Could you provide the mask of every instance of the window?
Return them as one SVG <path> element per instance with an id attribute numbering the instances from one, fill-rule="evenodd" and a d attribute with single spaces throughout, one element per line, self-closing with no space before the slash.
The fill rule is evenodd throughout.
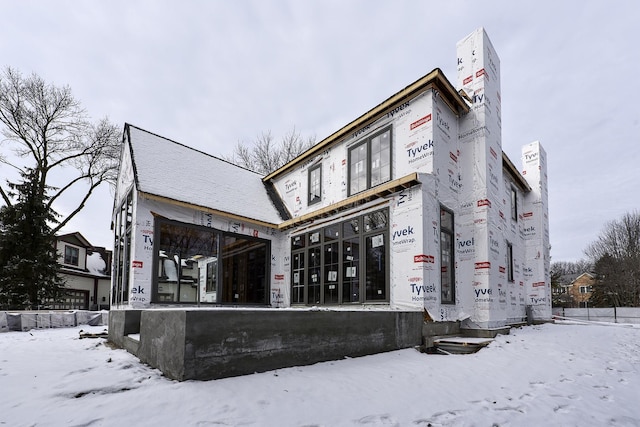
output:
<path id="1" fill-rule="evenodd" d="M 71 246 L 65 245 L 64 264 L 78 266 L 79 264 L 79 249 Z"/>
<path id="2" fill-rule="evenodd" d="M 159 302 L 192 303 L 217 303 L 268 304 L 268 273 L 269 245 L 265 240 L 223 232 L 210 228 L 162 220 L 156 222 L 154 258 L 156 277 L 154 283 L 154 301 Z"/>
<path id="3" fill-rule="evenodd" d="M 334 225 L 324 228 L 323 261 L 324 272 L 323 295 L 324 304 L 336 304 L 340 302 L 338 290 L 339 284 L 338 278 L 340 269 L 339 264 L 339 238 L 340 234 L 338 225 Z"/>
<path id="4" fill-rule="evenodd" d="M 214 293 L 217 289 L 217 283 L 216 279 L 217 275 L 217 259 L 212 258 L 206 262 L 206 284 L 205 291 L 208 293 Z"/>
<path id="5" fill-rule="evenodd" d="M 342 225 L 342 259 L 343 293 L 343 303 L 355 303 L 360 301 L 360 282 L 359 278 L 360 264 L 360 237 L 359 239 L 360 228 L 358 218 L 344 222 Z"/>
<path id="6" fill-rule="evenodd" d="M 365 261 L 366 293 L 365 297 L 366 301 L 385 300 L 387 297 L 385 276 L 386 274 L 387 254 L 385 241 L 386 237 L 384 232 L 387 226 L 387 211 L 377 211 L 363 216 L 363 228 L 365 244 Z"/>
<path id="7" fill-rule="evenodd" d="M 221 251 L 222 257 L 222 270 L 221 297 L 219 302 L 224 303 L 263 304 L 267 303 L 268 290 L 267 275 L 268 246 L 266 241 L 248 238 L 244 236 L 238 236 L 224 234 Z"/>
<path id="8" fill-rule="evenodd" d="M 517 221 L 518 217 L 517 198 L 517 193 L 516 189 L 512 186 L 511 189 L 511 219 L 515 221 Z"/>
<path id="9" fill-rule="evenodd" d="M 309 169 L 308 178 L 308 190 L 309 188 L 308 203 L 309 205 L 314 204 L 320 202 L 321 198 L 321 190 L 322 192 L 321 183 L 322 178 L 321 169 L 321 164 L 319 164 Z"/>
<path id="10" fill-rule="evenodd" d="M 309 241 L 309 246 L 307 250 L 307 292 L 307 302 L 310 304 L 319 304 L 321 299 L 320 297 L 321 281 L 321 258 L 320 235 L 320 231 L 309 233 L 308 237 Z"/>
<path id="11" fill-rule="evenodd" d="M 514 270 L 513 265 L 514 267 L 513 252 L 513 247 L 511 243 L 507 241 L 506 263 L 507 276 L 507 280 L 510 282 L 514 282 Z"/>
<path id="12" fill-rule="evenodd" d="M 391 179 L 391 127 L 386 129 L 365 139 L 349 149 L 348 155 L 349 173 L 349 195 L 355 194 L 388 181 Z"/>
<path id="13" fill-rule="evenodd" d="M 112 282 L 113 289 L 111 294 L 112 304 L 116 305 L 120 303 L 127 302 L 129 298 L 129 272 L 131 257 L 130 251 L 131 247 L 132 224 L 133 212 L 133 193 L 130 191 L 120 207 L 115 219 L 114 263 L 114 276 Z"/>
<path id="14" fill-rule="evenodd" d="M 582 294 L 584 294 L 592 292 L 592 286 L 580 286 L 579 288 L 579 292 Z"/>
<path id="15" fill-rule="evenodd" d="M 292 237 L 292 304 L 343 304 L 385 301 L 389 299 L 388 232 L 388 212 L 386 209 L 366 214 L 340 223 L 333 224 L 305 234 Z"/>
<path id="16" fill-rule="evenodd" d="M 305 285 L 304 277 L 305 265 L 305 255 L 304 250 L 306 241 L 305 240 L 305 235 L 293 237 L 291 242 L 292 248 L 292 304 L 300 303 L 304 303 L 305 299 L 304 293 Z"/>
<path id="17" fill-rule="evenodd" d="M 444 207 L 441 207 L 440 214 L 440 232 L 441 288 L 441 302 L 444 304 L 454 304 L 455 300 L 454 249 L 454 222 L 453 213 Z"/>

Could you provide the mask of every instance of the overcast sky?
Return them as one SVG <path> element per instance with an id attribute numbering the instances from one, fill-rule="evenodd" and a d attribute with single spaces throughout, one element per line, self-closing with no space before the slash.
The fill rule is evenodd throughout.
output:
<path id="1" fill-rule="evenodd" d="M 229 155 L 237 141 L 249 141 L 268 129 L 278 137 L 295 127 L 304 135 L 322 139 L 436 67 L 442 69 L 451 82 L 456 82 L 456 43 L 479 26 L 485 28 L 501 60 L 503 150 L 519 168 L 522 145 L 539 140 L 547 152 L 548 160 L 552 261 L 573 261 L 584 258 L 583 251 L 608 222 L 640 208 L 640 106 L 636 97 L 640 67 L 637 24 L 640 19 L 640 2 L 633 0 L 601 1 L 327 1 L 196 1 L 125 0 L 121 1 L 0 0 L 0 66 L 12 66 L 26 75 L 34 73 L 59 86 L 68 85 L 94 119 L 106 116 L 120 127 L 126 122 L 217 156 Z M 110 228 L 111 192 L 105 187 L 65 232 L 80 231 L 93 245 L 113 247 Z M 8 171 L 0 164 L 0 178 L 4 180 Z"/>

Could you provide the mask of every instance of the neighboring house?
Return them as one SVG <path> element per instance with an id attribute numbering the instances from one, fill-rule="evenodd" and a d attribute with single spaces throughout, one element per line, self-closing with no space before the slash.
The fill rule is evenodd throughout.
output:
<path id="1" fill-rule="evenodd" d="M 248 319 L 222 320 L 248 312 L 246 307 L 262 308 L 250 315 L 255 329 L 272 325 L 260 334 L 279 341 L 261 343 L 253 353 L 267 351 L 274 354 L 285 348 L 322 349 L 339 342 L 337 353 L 300 357 L 305 363 L 339 356 L 339 350 L 365 334 L 362 345 L 386 341 L 377 320 L 362 321 L 362 328 L 347 338 L 338 335 L 367 316 L 397 315 L 489 332 L 523 322 L 529 312 L 539 321 L 551 319 L 551 291 L 549 271 L 548 191 L 546 153 L 538 141 L 522 146 L 520 169 L 502 151 L 501 123 L 500 61 L 483 29 L 479 29 L 457 44 L 457 85 L 452 84 L 437 68 L 342 127 L 286 165 L 264 177 L 197 150 L 126 123 L 124 128 L 122 157 L 114 204 L 114 273 L 111 297 L 110 339 L 125 347 L 127 334 L 140 334 L 140 343 L 131 348 L 153 366 L 162 366 L 161 358 L 176 367 L 189 351 L 212 356 L 216 342 L 249 344 L 249 326 L 233 337 L 231 329 Z M 269 323 L 307 310 L 324 317 L 320 327 L 298 330 L 305 321 L 297 316 L 275 326 Z M 394 331 L 421 334 L 422 323 L 404 327 L 396 317 Z M 207 376 L 182 370 L 167 374 L 176 379 Z M 404 336 L 392 345 L 409 346 L 416 344 Z M 282 366 L 262 360 L 260 368 Z M 347 311 L 351 317 L 331 325 L 331 318 L 342 319 Z M 203 334 L 218 333 L 222 327 L 221 337 L 203 338 Z M 268 308 L 300 308 L 292 311 L 264 310 Z M 300 331 L 296 338 L 287 342 L 293 330 Z M 181 348 L 170 360 L 165 353 Z M 327 335 L 299 346 L 302 340 Z M 295 357 L 284 356 L 285 363 L 294 363 Z M 184 366 L 198 366 L 198 362 L 186 361 Z M 347 354 L 363 354 L 372 350 L 354 351 Z M 227 310 L 200 310 L 220 306 Z"/>
<path id="2" fill-rule="evenodd" d="M 102 247 L 94 247 L 78 232 L 57 236 L 56 247 L 58 253 L 62 276 L 65 281 L 65 287 L 67 291 L 65 301 L 51 305 L 52 309 L 71 309 L 96 310 L 109 309 L 109 297 L 111 278 L 111 260 L 112 252 Z"/>
<path id="3" fill-rule="evenodd" d="M 573 280 L 570 285 L 569 293 L 573 302 L 573 307 L 578 307 L 583 308 L 588 306 L 596 279 L 594 275 L 590 273 L 582 273 Z"/>
<path id="4" fill-rule="evenodd" d="M 552 305 L 555 307 L 573 307 L 573 303 L 572 298 L 569 292 L 571 286 L 571 282 L 579 275 L 571 273 L 572 274 L 563 274 L 558 277 L 556 281 L 552 285 Z"/>
<path id="5" fill-rule="evenodd" d="M 567 274 L 563 275 L 558 279 L 558 283 L 553 288 L 553 305 L 557 307 L 574 308 L 586 307 L 590 299 L 593 288 L 595 284 L 595 276 L 590 273 L 586 272 L 581 274 Z"/>

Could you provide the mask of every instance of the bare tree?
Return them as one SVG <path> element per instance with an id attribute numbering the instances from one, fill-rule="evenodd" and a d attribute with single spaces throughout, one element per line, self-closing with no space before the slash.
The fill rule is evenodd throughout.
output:
<path id="1" fill-rule="evenodd" d="M 597 282 L 591 298 L 599 305 L 630 306 L 640 306 L 640 210 L 631 213 L 627 213 L 619 220 L 609 222 L 604 228 L 596 241 L 589 245 L 585 252 L 594 263 Z"/>
<path id="2" fill-rule="evenodd" d="M 240 142 L 237 143 L 231 156 L 224 159 L 228 161 L 258 173 L 265 175 L 277 169 L 290 161 L 315 144 L 315 137 L 302 138 L 300 133 L 294 128 L 282 137 L 279 143 L 276 142 L 270 131 L 264 132 L 258 135 L 255 141 L 251 144 Z"/>
<path id="3" fill-rule="evenodd" d="M 551 276 L 555 275 L 559 277 L 569 275 L 578 275 L 587 272 L 591 272 L 593 269 L 593 264 L 588 260 L 581 259 L 577 261 L 556 261 L 551 264 Z"/>
<path id="4" fill-rule="evenodd" d="M 46 203 L 48 209 L 64 195 L 74 195 L 78 201 L 72 211 L 60 220 L 52 230 L 54 234 L 67 224 L 83 207 L 95 189 L 104 182 L 114 182 L 116 178 L 120 148 L 120 131 L 105 118 L 93 123 L 89 120 L 85 111 L 73 96 L 68 86 L 59 87 L 49 84 L 35 74 L 25 78 L 17 70 L 7 67 L 0 76 L 0 122 L 4 138 L 0 144 L 8 147 L 16 157 L 0 156 L 0 162 L 23 174 L 33 170 L 39 178 L 38 186 L 41 200 L 44 200 L 45 190 L 53 188 Z M 0 183 L 0 195 L 7 206 L 13 205 L 13 196 L 4 185 Z M 67 177 L 54 188 L 52 181 L 53 175 Z M 75 171 L 69 176 L 69 171 Z"/>

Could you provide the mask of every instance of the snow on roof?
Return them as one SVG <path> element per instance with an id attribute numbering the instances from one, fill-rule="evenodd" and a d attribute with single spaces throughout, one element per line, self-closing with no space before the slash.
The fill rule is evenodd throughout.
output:
<path id="1" fill-rule="evenodd" d="M 270 198 L 259 174 L 252 172 L 205 153 L 128 124 L 135 173 L 139 191 L 194 205 L 205 207 L 274 224 L 283 222 Z"/>
<path id="2" fill-rule="evenodd" d="M 105 261 L 102 257 L 102 254 L 97 251 L 87 255 L 86 262 L 86 267 L 90 274 L 97 276 L 108 276 L 105 271 L 107 266 Z"/>

